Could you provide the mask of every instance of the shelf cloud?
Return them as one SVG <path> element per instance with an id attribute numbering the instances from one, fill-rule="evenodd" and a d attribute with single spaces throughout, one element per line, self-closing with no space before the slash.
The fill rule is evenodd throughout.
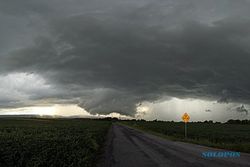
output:
<path id="1" fill-rule="evenodd" d="M 135 116 L 137 105 L 144 101 L 152 102 L 163 99 L 170 99 L 174 97 L 183 99 L 190 98 L 218 101 L 220 103 L 236 102 L 249 104 L 250 94 L 250 75 L 249 71 L 250 61 L 250 22 L 249 16 L 250 12 L 250 2 L 243 0 L 236 1 L 232 0 L 212 1 L 194 0 L 188 1 L 180 0 L 154 1 L 150 0 L 128 1 L 114 0 L 102 1 L 98 0 L 86 1 L 46 0 L 37 2 L 30 0 L 24 1 L 12 0 L 0 2 L 0 14 L 2 29 L 0 26 L 0 45 L 0 75 L 4 81 L 1 85 L 4 90 L 0 89 L 0 107 L 8 106 L 15 107 L 29 105 L 36 105 L 40 103 L 73 103 L 78 105 L 93 114 L 108 114 L 113 112 Z M 17 92 L 9 91 L 7 98 L 5 89 L 14 90 L 6 81 L 6 76 L 12 76 L 17 75 L 27 82 L 26 85 L 37 85 L 25 90 L 25 86 L 18 88 Z M 24 75 L 31 75 L 31 78 L 40 78 L 39 83 L 27 79 Z"/>

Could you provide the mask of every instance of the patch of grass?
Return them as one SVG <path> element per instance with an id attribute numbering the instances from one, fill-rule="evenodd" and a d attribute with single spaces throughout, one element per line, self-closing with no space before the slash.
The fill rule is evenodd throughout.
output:
<path id="1" fill-rule="evenodd" d="M 9 166 L 15 166 L 19 167 L 24 166 L 42 166 L 63 166 L 67 167 L 74 166 L 82 166 L 87 167 L 94 166 L 97 155 L 104 142 L 107 130 L 108 130 L 112 122 L 103 120 L 77 119 L 49 119 L 15 118 L 0 118 L 0 166 L 8 167 Z"/>
<path id="2" fill-rule="evenodd" d="M 188 142 L 201 145 L 232 150 L 250 153 L 250 124 L 243 125 L 239 124 L 234 124 L 212 123 L 201 123 L 203 122 L 196 123 L 194 122 L 188 123 L 188 137 L 189 138 L 185 139 L 184 134 L 184 122 L 175 122 L 153 121 L 122 121 L 121 123 L 150 133 L 170 140 Z"/>

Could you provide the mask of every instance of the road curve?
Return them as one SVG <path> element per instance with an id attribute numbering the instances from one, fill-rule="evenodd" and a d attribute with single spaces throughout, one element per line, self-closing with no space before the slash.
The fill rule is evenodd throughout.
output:
<path id="1" fill-rule="evenodd" d="M 201 154 L 208 151 L 226 151 L 219 149 L 211 148 L 188 143 L 169 141 L 156 136 L 139 131 L 125 126 L 119 125 L 113 125 L 109 132 L 108 139 L 106 145 L 106 149 L 105 154 L 102 161 L 98 166 L 103 167 L 225 167 L 250 167 L 250 154 L 241 153 L 241 156 L 237 158 L 203 158 Z"/>

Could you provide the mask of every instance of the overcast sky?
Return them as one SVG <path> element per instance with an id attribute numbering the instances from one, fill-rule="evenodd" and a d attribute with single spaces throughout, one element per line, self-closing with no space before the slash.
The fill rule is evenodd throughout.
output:
<path id="1" fill-rule="evenodd" d="M 41 107 L 57 107 L 56 114 L 66 115 L 84 113 L 106 115 L 114 112 L 133 117 L 149 119 L 178 120 L 183 112 L 189 112 L 195 120 L 205 119 L 224 120 L 232 118 L 242 119 L 250 118 L 248 114 L 250 99 L 250 1 L 245 0 L 126 0 L 34 0 L 0 0 L 0 109 L 0 114 L 13 113 L 32 113 L 33 109 L 47 110 Z M 67 106 L 69 111 L 65 113 L 63 106 Z"/>

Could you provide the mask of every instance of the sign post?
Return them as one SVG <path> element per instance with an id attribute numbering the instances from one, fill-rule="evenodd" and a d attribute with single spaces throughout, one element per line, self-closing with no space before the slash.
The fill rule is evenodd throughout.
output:
<path id="1" fill-rule="evenodd" d="M 187 137 L 187 122 L 185 122 L 185 140 Z"/>
<path id="2" fill-rule="evenodd" d="M 183 120 L 185 124 L 185 140 L 187 137 L 187 122 L 189 121 L 190 117 L 187 113 L 184 113 L 182 117 Z"/>

